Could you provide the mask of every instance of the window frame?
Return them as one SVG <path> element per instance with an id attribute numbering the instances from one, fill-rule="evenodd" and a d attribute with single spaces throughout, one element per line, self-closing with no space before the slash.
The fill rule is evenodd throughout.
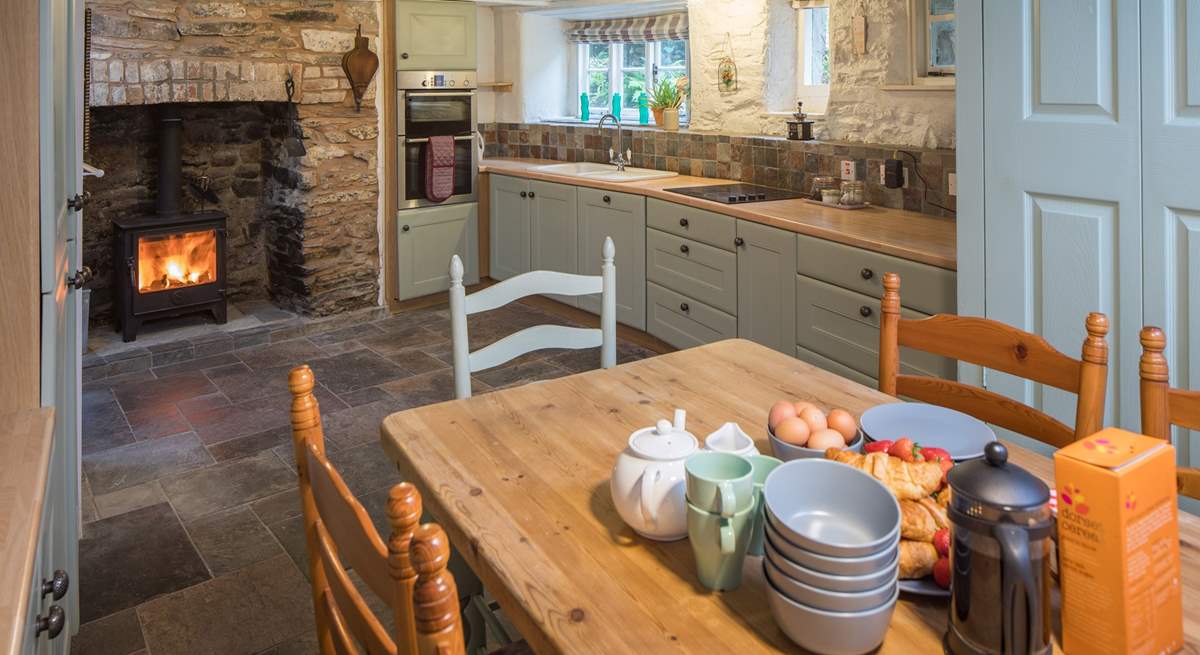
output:
<path id="1" fill-rule="evenodd" d="M 594 122 L 605 114 L 610 113 L 612 93 L 617 92 L 623 93 L 620 120 L 636 122 L 638 118 L 638 107 L 624 107 L 624 77 L 626 72 L 643 72 L 649 84 L 655 83 L 661 73 L 668 72 L 679 72 L 686 76 L 690 76 L 690 46 L 686 39 L 678 39 L 685 44 L 684 53 L 684 62 L 682 66 L 663 66 L 659 63 L 662 59 L 661 45 L 670 41 L 651 41 L 635 43 L 577 43 L 575 52 L 578 63 L 578 94 L 584 94 L 589 92 L 590 73 L 602 70 L 590 67 L 589 49 L 596 45 L 606 45 L 609 49 L 608 76 L 610 95 L 602 110 L 594 105 L 589 109 L 592 116 L 590 122 Z M 625 45 L 646 45 L 645 63 L 643 67 L 633 68 L 625 66 Z M 686 122 L 687 112 L 686 101 L 680 111 L 681 122 Z M 580 117 L 576 109 L 576 118 Z"/>
<path id="2" fill-rule="evenodd" d="M 932 27 L 937 22 L 955 22 L 956 12 L 934 16 L 931 12 L 930 0 L 909 0 L 910 45 L 912 85 L 951 87 L 955 86 L 956 66 L 933 66 L 931 60 L 932 46 L 930 42 Z"/>
<path id="3" fill-rule="evenodd" d="M 811 29 L 808 18 L 808 11 L 820 8 L 830 9 L 829 0 L 812 0 L 802 3 L 798 2 L 794 4 L 797 14 L 797 40 L 796 98 L 798 102 L 803 102 L 806 114 L 822 115 L 826 112 L 830 93 L 830 84 L 810 84 L 807 77 L 812 51 L 811 43 L 809 36 Z M 826 25 L 826 41 L 828 49 L 828 19 Z M 831 80 L 833 74 L 831 61 L 830 74 Z"/>

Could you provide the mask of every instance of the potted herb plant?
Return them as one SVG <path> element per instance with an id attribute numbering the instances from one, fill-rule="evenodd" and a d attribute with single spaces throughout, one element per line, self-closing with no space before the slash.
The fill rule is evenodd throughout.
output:
<path id="1" fill-rule="evenodd" d="M 666 112 L 671 111 L 675 114 L 674 129 L 678 129 L 678 111 L 683 102 L 686 88 L 686 77 L 677 79 L 661 79 L 651 89 L 649 103 L 656 126 L 671 129 L 670 122 L 666 118 Z M 683 84 L 679 84 L 682 80 Z"/>

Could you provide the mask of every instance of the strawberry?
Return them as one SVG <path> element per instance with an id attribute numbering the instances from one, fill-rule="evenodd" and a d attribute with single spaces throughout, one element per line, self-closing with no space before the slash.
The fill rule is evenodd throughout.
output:
<path id="1" fill-rule="evenodd" d="M 888 450 L 889 454 L 907 462 L 917 461 L 917 449 L 915 443 L 909 438 L 903 437 L 895 441 Z"/>
<path id="2" fill-rule="evenodd" d="M 945 589 L 949 589 L 951 581 L 951 573 L 949 557 L 941 557 L 935 563 L 932 569 L 932 573 L 935 583 L 939 586 Z"/>
<path id="3" fill-rule="evenodd" d="M 865 452 L 869 453 L 876 452 L 887 452 L 893 444 L 893 442 L 889 440 L 883 440 L 881 441 L 875 441 L 867 443 L 864 447 Z"/>
<path id="4" fill-rule="evenodd" d="M 935 461 L 939 462 L 944 461 L 952 461 L 952 459 L 947 451 L 941 448 L 933 447 L 921 447 L 921 452 L 927 461 Z"/>
<path id="5" fill-rule="evenodd" d="M 940 557 L 948 557 L 950 548 L 950 532 L 948 528 L 944 528 L 936 531 L 933 537 L 932 542 L 937 552 Z"/>

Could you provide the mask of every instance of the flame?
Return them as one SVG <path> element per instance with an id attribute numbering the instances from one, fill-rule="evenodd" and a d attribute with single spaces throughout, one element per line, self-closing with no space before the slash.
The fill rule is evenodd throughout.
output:
<path id="1" fill-rule="evenodd" d="M 196 232 L 158 236 L 147 236 L 139 239 L 138 250 L 138 287 L 141 294 L 169 289 L 211 283 L 216 280 L 217 239 L 215 229 Z"/>

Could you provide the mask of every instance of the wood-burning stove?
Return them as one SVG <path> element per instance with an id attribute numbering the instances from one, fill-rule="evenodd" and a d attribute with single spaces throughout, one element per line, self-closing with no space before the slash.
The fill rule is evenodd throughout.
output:
<path id="1" fill-rule="evenodd" d="M 226 322 L 226 215 L 220 211 L 182 212 L 180 207 L 182 122 L 176 105 L 162 105 L 159 119 L 158 194 L 155 214 L 114 220 L 114 273 L 113 288 L 116 294 L 117 326 L 125 342 L 134 341 L 143 321 L 205 311 L 211 312 L 218 323 Z"/>

